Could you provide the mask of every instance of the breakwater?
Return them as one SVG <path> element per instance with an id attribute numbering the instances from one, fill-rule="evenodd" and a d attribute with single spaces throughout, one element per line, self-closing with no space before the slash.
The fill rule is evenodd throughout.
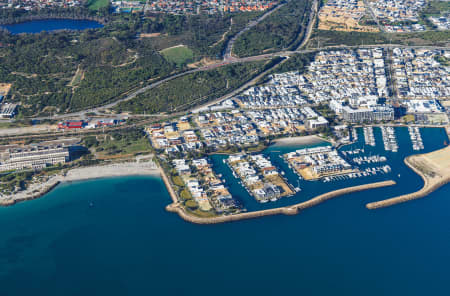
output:
<path id="1" fill-rule="evenodd" d="M 178 196 L 174 190 L 171 182 L 167 176 L 163 168 L 161 166 L 160 169 L 160 174 L 163 181 L 173 202 L 172 206 L 173 205 L 178 205 Z"/>
<path id="2" fill-rule="evenodd" d="M 178 201 L 176 194 L 170 186 L 170 182 L 163 171 L 161 174 L 165 183 L 174 202 L 166 207 L 167 211 L 176 213 L 184 220 L 192 223 L 201 224 L 213 224 L 236 221 L 274 215 L 296 215 L 302 210 L 315 206 L 328 200 L 339 196 L 351 193 L 372 189 L 395 185 L 397 183 L 391 180 L 350 187 L 345 188 L 325 193 L 304 202 L 289 206 L 252 212 L 242 213 L 234 215 L 205 218 L 194 216 L 186 212 L 186 211 Z"/>
<path id="3" fill-rule="evenodd" d="M 365 206 L 370 210 L 382 208 L 392 206 L 397 204 L 406 202 L 422 198 L 428 195 L 439 188 L 450 182 L 450 176 L 444 174 L 441 176 L 437 176 L 433 178 L 426 175 L 424 173 L 414 166 L 413 160 L 416 156 L 412 156 L 405 158 L 404 163 L 422 178 L 424 182 L 424 186 L 418 191 L 411 193 L 395 197 L 380 201 L 369 203 Z"/>

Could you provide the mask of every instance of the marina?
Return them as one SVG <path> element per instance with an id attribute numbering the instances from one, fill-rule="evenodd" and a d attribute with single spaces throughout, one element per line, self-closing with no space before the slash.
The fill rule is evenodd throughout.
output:
<path id="1" fill-rule="evenodd" d="M 390 126 L 381 126 L 382 137 L 383 139 L 384 147 L 386 151 L 398 152 L 399 145 L 398 147 L 398 145 L 394 127 Z"/>
<path id="2" fill-rule="evenodd" d="M 421 136 L 419 127 L 408 127 L 408 130 L 412 144 L 413 150 L 417 151 L 425 149 L 424 148 L 424 146 L 423 141 Z"/>
<path id="3" fill-rule="evenodd" d="M 379 163 L 386 162 L 387 158 L 384 156 L 376 155 L 372 155 L 374 156 L 364 156 L 356 157 L 351 159 L 352 162 L 359 165 L 375 163 Z"/>
<path id="4" fill-rule="evenodd" d="M 284 157 L 291 167 L 306 180 L 318 180 L 327 176 L 338 175 L 349 173 L 355 170 L 346 160 L 342 158 L 337 150 L 329 146 L 325 146 L 323 147 L 309 148 L 296 150 L 296 151 L 285 154 Z"/>
<path id="5" fill-rule="evenodd" d="M 357 129 L 355 128 L 351 128 L 351 133 L 352 137 L 351 141 L 353 142 L 357 142 L 358 140 L 358 136 Z"/>
<path id="6" fill-rule="evenodd" d="M 363 128 L 364 134 L 364 136 L 365 144 L 374 147 L 376 144 L 375 138 L 374 135 L 373 128 L 372 126 L 368 126 Z"/>
<path id="7" fill-rule="evenodd" d="M 323 182 L 342 181 L 345 180 L 364 177 L 375 176 L 378 174 L 385 174 L 390 173 L 392 169 L 388 164 L 384 166 L 368 168 L 367 168 L 363 170 L 359 170 L 358 172 L 345 174 L 341 175 L 326 177 L 322 179 L 322 183 Z"/>
<path id="8" fill-rule="evenodd" d="M 284 172 L 273 165 L 269 158 L 261 154 L 250 155 L 244 154 L 239 154 L 237 155 L 231 155 L 224 161 L 232 171 L 234 177 L 239 179 L 239 183 L 245 188 L 248 193 L 261 203 L 272 202 L 279 200 L 280 198 L 290 196 L 301 190 L 299 186 L 293 188 L 287 181 L 284 176 Z"/>

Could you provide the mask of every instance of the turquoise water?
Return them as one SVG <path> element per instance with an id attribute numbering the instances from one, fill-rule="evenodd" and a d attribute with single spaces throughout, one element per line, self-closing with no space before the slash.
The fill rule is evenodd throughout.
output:
<path id="1" fill-rule="evenodd" d="M 307 210 L 296 216 L 278 216 L 209 226 L 186 223 L 177 216 L 164 210 L 170 199 L 161 181 L 152 177 L 132 177 L 95 180 L 61 185 L 41 199 L 21 203 L 9 208 L 0 208 L 0 295 L 266 295 L 424 295 L 448 295 L 448 271 L 450 263 L 449 184 L 423 199 L 375 211 L 364 209 L 366 203 L 384 198 L 401 191 L 412 191 L 410 185 L 418 180 L 413 174 L 410 182 L 399 182 L 398 188 L 384 188 L 342 196 Z M 424 135 L 426 149 L 429 137 L 441 137 L 438 129 Z M 279 146 L 269 148 L 280 152 Z"/>
<path id="2" fill-rule="evenodd" d="M 45 20 L 38 20 L 28 21 L 21 23 L 6 25 L 2 26 L 13 34 L 28 33 L 39 33 L 43 31 L 68 30 L 77 30 L 94 29 L 103 27 L 103 25 L 95 21 L 85 20 L 58 19 L 57 19 L 49 19 Z"/>

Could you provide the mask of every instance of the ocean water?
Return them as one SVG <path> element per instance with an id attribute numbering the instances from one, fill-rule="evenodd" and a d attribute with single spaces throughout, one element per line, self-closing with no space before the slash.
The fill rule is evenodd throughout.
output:
<path id="1" fill-rule="evenodd" d="M 48 19 L 46 20 L 33 20 L 15 24 L 5 25 L 2 26 L 13 34 L 30 33 L 39 33 L 43 31 L 68 30 L 77 30 L 94 29 L 104 27 L 101 23 L 95 21 L 85 20 L 58 19 Z"/>
<path id="2" fill-rule="evenodd" d="M 0 295 L 283 295 L 287 294 L 300 295 L 448 295 L 448 273 L 450 262 L 450 214 L 450 184 L 422 199 L 374 211 L 366 210 L 365 204 L 402 191 L 413 191 L 408 185 L 417 186 L 412 182 L 399 182 L 398 188 L 383 188 L 342 196 L 306 210 L 295 216 L 276 216 L 216 225 L 196 225 L 185 222 L 176 215 L 163 209 L 171 200 L 161 180 L 153 177 L 128 177 L 94 180 L 61 185 L 42 198 L 0 209 Z M 425 137 L 438 137 L 439 130 L 434 130 Z M 292 202 L 303 197 L 292 197 Z"/>

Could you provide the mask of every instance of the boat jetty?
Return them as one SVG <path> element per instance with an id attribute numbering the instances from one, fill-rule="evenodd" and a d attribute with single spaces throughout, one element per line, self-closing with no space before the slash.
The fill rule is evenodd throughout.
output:
<path id="1" fill-rule="evenodd" d="M 363 177 L 374 176 L 380 174 L 385 174 L 390 173 L 392 169 L 389 165 L 386 165 L 382 166 L 369 168 L 371 167 L 369 167 L 362 170 L 359 170 L 356 172 L 333 176 L 329 176 L 322 179 L 323 182 L 340 181 L 350 179 Z"/>
<path id="2" fill-rule="evenodd" d="M 356 155 L 361 153 L 365 153 L 365 149 L 363 148 L 358 148 L 354 149 L 346 151 L 342 151 L 342 153 L 344 156 L 351 155 Z"/>
<path id="3" fill-rule="evenodd" d="M 357 130 L 356 128 L 352 128 L 351 131 L 351 133 L 352 137 L 351 142 L 357 142 L 358 140 L 358 135 Z"/>
<path id="4" fill-rule="evenodd" d="M 424 146 L 420 131 L 419 127 L 408 127 L 408 130 L 412 144 L 413 150 L 417 151 L 425 149 L 424 148 Z"/>
<path id="5" fill-rule="evenodd" d="M 358 165 L 367 164 L 380 163 L 388 161 L 386 160 L 388 159 L 384 156 L 377 155 L 374 155 L 370 156 L 362 156 L 356 157 L 351 159 L 352 162 L 358 164 Z"/>
<path id="6" fill-rule="evenodd" d="M 374 135 L 373 128 L 372 126 L 368 126 L 363 128 L 364 133 L 364 137 L 365 143 L 366 145 L 373 146 L 373 148 L 376 144 Z"/>
<path id="7" fill-rule="evenodd" d="M 382 136 L 385 150 L 387 151 L 398 152 L 398 145 L 397 141 L 394 127 L 388 126 L 381 126 Z"/>

